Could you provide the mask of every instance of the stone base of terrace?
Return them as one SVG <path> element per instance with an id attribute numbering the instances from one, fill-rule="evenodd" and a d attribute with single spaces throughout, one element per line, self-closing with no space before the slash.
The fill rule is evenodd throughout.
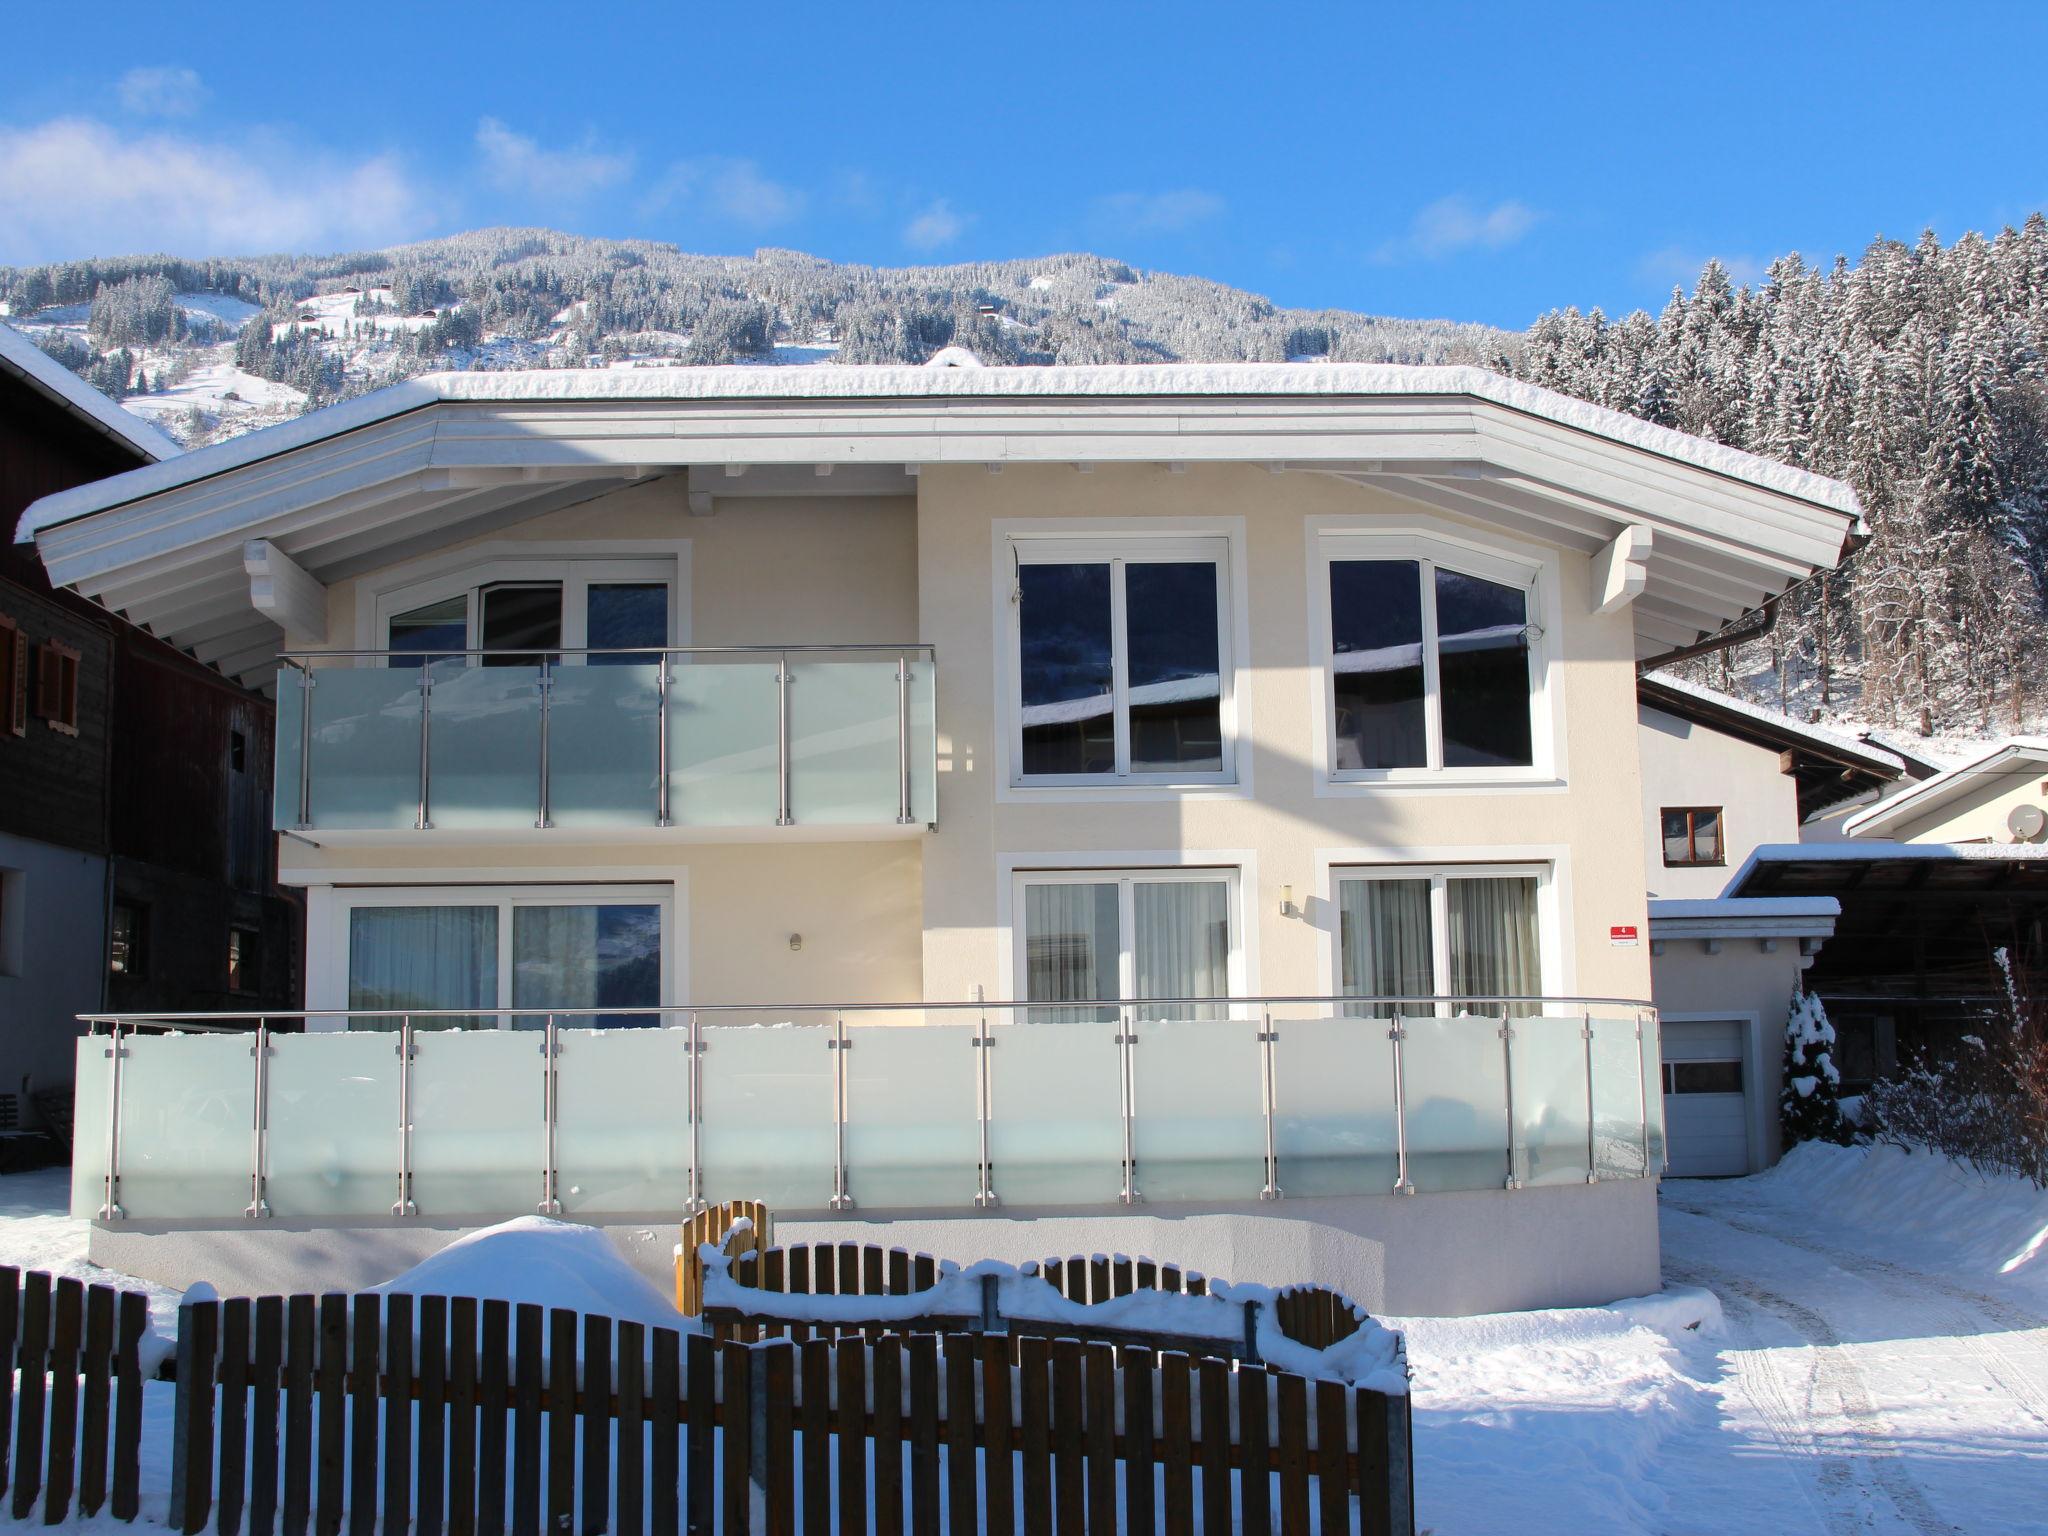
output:
<path id="1" fill-rule="evenodd" d="M 512 1014 L 96 1018 L 80 1044 L 72 1210 L 92 1222 L 90 1256 L 112 1269 L 184 1287 L 202 1280 L 231 1295 L 378 1285 L 473 1230 L 536 1212 L 601 1228 L 635 1266 L 666 1287 L 680 1220 L 709 1201 L 763 1199 L 784 1242 L 872 1242 L 968 1263 L 1121 1252 L 1245 1282 L 1324 1284 L 1389 1315 L 1446 1315 L 1601 1303 L 1659 1287 L 1656 1184 L 1663 1160 L 1657 1014 L 1646 1005 L 1612 998 L 1270 998 L 812 1008 L 712 1007 Z"/>

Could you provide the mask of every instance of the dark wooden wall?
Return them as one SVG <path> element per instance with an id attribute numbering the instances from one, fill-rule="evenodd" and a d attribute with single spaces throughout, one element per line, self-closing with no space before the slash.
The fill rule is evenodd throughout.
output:
<path id="1" fill-rule="evenodd" d="M 23 737 L 0 729 L 0 831 L 95 854 L 109 851 L 109 720 L 113 641 L 110 623 L 82 605 L 50 594 L 27 546 L 0 546 L 0 613 L 16 623 L 21 640 L 34 649 L 55 640 L 80 652 L 78 734 L 59 732 L 34 713 L 35 668 L 32 658 L 28 678 L 31 704 Z"/>
<path id="2" fill-rule="evenodd" d="M 34 499 L 137 467 L 139 456 L 106 435 L 86 425 L 12 374 L 0 372 L 0 544 L 11 544 L 19 515 Z"/>

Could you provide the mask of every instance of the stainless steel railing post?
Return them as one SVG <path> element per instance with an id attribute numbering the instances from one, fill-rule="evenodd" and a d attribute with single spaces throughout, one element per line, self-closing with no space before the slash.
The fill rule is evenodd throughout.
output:
<path id="1" fill-rule="evenodd" d="M 911 776 L 909 710 L 910 658 L 906 655 L 898 658 L 898 692 L 899 806 L 898 825 L 914 825 L 912 811 L 912 781 Z"/>
<path id="2" fill-rule="evenodd" d="M 1513 1049 L 1514 1033 L 1509 1009 L 1503 1007 L 1500 1018 L 1499 1031 L 1503 1054 L 1507 1142 L 1506 1150 L 1507 1170 L 1504 1188 L 1512 1190 L 1522 1187 L 1518 1159 L 1519 1139 L 1515 1111 L 1513 1071 Z"/>
<path id="3" fill-rule="evenodd" d="M 1283 1193 L 1278 1183 L 1275 1131 L 1276 1096 L 1276 1056 L 1277 1034 L 1274 1029 L 1270 1007 L 1262 1011 L 1261 1026 L 1256 1036 L 1260 1045 L 1264 1134 L 1265 1180 L 1259 1196 L 1261 1200 L 1279 1200 Z"/>
<path id="4" fill-rule="evenodd" d="M 1394 1193 L 1413 1194 L 1416 1190 L 1410 1176 L 1406 1120 L 1406 1097 L 1404 1047 L 1407 1033 L 1401 1022 L 1401 1015 L 1397 1012 L 1388 1032 L 1392 1055 L 1397 1161 L 1397 1178 Z"/>
<path id="5" fill-rule="evenodd" d="M 1123 1185 L 1120 1198 L 1122 1203 L 1128 1205 L 1138 1203 L 1142 1198 L 1135 1184 L 1135 1161 L 1133 1116 L 1135 1063 L 1132 1055 L 1136 1041 L 1135 1022 L 1128 1007 L 1119 1007 L 1119 1031 L 1115 1038 L 1118 1043 L 1123 1132 Z"/>
<path id="6" fill-rule="evenodd" d="M 538 687 L 540 711 L 539 726 L 538 808 L 535 825 L 538 830 L 551 827 L 551 786 L 550 759 L 551 741 L 550 728 L 552 683 L 551 658 L 543 654 L 540 661 Z"/>
<path id="7" fill-rule="evenodd" d="M 790 790 L 789 690 L 791 681 L 787 657 L 785 653 L 778 658 L 777 689 L 778 801 L 777 827 L 792 825 Z"/>
<path id="8" fill-rule="evenodd" d="M 702 1041 L 699 1013 L 692 1009 L 688 1019 L 689 1039 L 687 1050 L 690 1064 L 688 1089 L 690 1109 L 691 1147 L 688 1211 L 693 1214 L 706 1208 L 702 1162 L 702 1132 L 705 1098 L 703 1087 L 703 1054 L 705 1047 Z"/>
<path id="9" fill-rule="evenodd" d="M 836 1211 L 851 1209 L 854 1203 L 849 1193 L 845 1149 L 845 1130 L 847 1114 L 847 1056 L 850 1046 L 846 1038 L 843 1012 L 835 1011 L 834 1034 L 828 1045 L 834 1057 L 833 1083 L 834 1087 L 833 1120 L 834 1126 L 835 1192 L 830 1201 L 830 1208 Z"/>
<path id="10" fill-rule="evenodd" d="M 312 692 L 314 681 L 310 664 L 300 667 L 300 703 L 301 707 L 297 829 L 302 831 L 311 829 L 311 792 Z"/>
<path id="11" fill-rule="evenodd" d="M 657 759 L 656 825 L 663 828 L 671 826 L 669 796 L 668 703 L 669 689 L 669 655 L 665 650 L 659 657 L 657 677 Z"/>
<path id="12" fill-rule="evenodd" d="M 399 1062 L 399 1147 L 398 1196 L 390 1214 L 401 1217 L 417 1215 L 417 1208 L 413 1196 L 412 1134 L 413 1130 L 412 1073 L 414 1042 L 411 1021 L 409 1015 L 402 1020 L 397 1051 Z"/>
<path id="13" fill-rule="evenodd" d="M 543 1124 L 542 1149 L 542 1198 L 537 1207 L 538 1214 L 552 1216 L 560 1214 L 557 1130 L 559 1085 L 557 1060 L 559 1048 L 555 1016 L 551 1013 L 547 1016 L 540 1049 L 543 1056 L 542 1095 Z"/>
<path id="14" fill-rule="evenodd" d="M 1593 1046 L 1595 1037 L 1591 1014 L 1588 1009 L 1584 1014 L 1581 1033 L 1585 1055 L 1586 1104 L 1587 1112 L 1587 1183 L 1598 1183 L 1598 1150 Z"/>
<path id="15" fill-rule="evenodd" d="M 122 1219 L 125 1215 L 120 1203 L 120 1180 L 119 1165 L 121 1146 L 120 1130 L 122 1105 L 124 1048 L 121 1043 L 121 1025 L 117 1022 L 112 1026 L 108 1054 L 111 1065 L 110 1074 L 103 1204 L 99 1212 L 99 1219 L 109 1221 Z"/>
<path id="16" fill-rule="evenodd" d="M 431 802 L 430 757 L 430 704 L 432 663 L 430 658 L 422 658 L 420 688 L 420 730 L 419 797 L 416 830 L 431 830 L 430 808 Z"/>
<path id="17" fill-rule="evenodd" d="M 979 1153 L 978 1189 L 975 1199 L 976 1207 L 987 1208 L 998 1203 L 993 1187 L 990 1153 L 990 1125 L 992 1110 L 992 1083 L 989 1057 L 993 1042 L 989 1031 L 988 1014 L 985 1007 L 979 1012 L 977 1037 L 970 1043 L 977 1053 L 977 1094 Z"/>
<path id="18" fill-rule="evenodd" d="M 271 1213 L 267 1203 L 268 1117 L 268 1061 L 270 1050 L 267 1023 L 259 1023 L 251 1050 L 255 1065 L 253 1080 L 251 1201 L 243 1214 L 252 1219 L 267 1218 Z"/>

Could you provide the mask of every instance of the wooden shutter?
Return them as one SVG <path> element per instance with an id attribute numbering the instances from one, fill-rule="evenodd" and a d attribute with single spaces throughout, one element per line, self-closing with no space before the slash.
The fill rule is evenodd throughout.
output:
<path id="1" fill-rule="evenodd" d="M 0 614 L 0 732 L 20 736 L 25 734 L 27 719 L 27 648 L 15 620 Z"/>

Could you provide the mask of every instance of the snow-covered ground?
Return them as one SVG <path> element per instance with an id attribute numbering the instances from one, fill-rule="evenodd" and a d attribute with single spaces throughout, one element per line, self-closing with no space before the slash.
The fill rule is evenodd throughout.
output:
<path id="1" fill-rule="evenodd" d="M 1457 1319 L 1383 1319 L 1405 1330 L 1414 1374 L 1419 1528 L 1433 1536 L 1767 1533 L 1771 1536 L 1876 1536 L 2048 1531 L 2048 1195 L 2015 1181 L 1985 1180 L 1947 1163 L 1894 1150 L 1806 1146 L 1771 1173 L 1740 1181 L 1667 1183 L 1662 1194 L 1666 1293 L 1612 1306 Z M 66 1216 L 63 1171 L 0 1177 L 0 1262 L 84 1273 L 84 1227 Z M 164 1508 L 159 1490 L 145 1490 L 145 1512 Z"/>

